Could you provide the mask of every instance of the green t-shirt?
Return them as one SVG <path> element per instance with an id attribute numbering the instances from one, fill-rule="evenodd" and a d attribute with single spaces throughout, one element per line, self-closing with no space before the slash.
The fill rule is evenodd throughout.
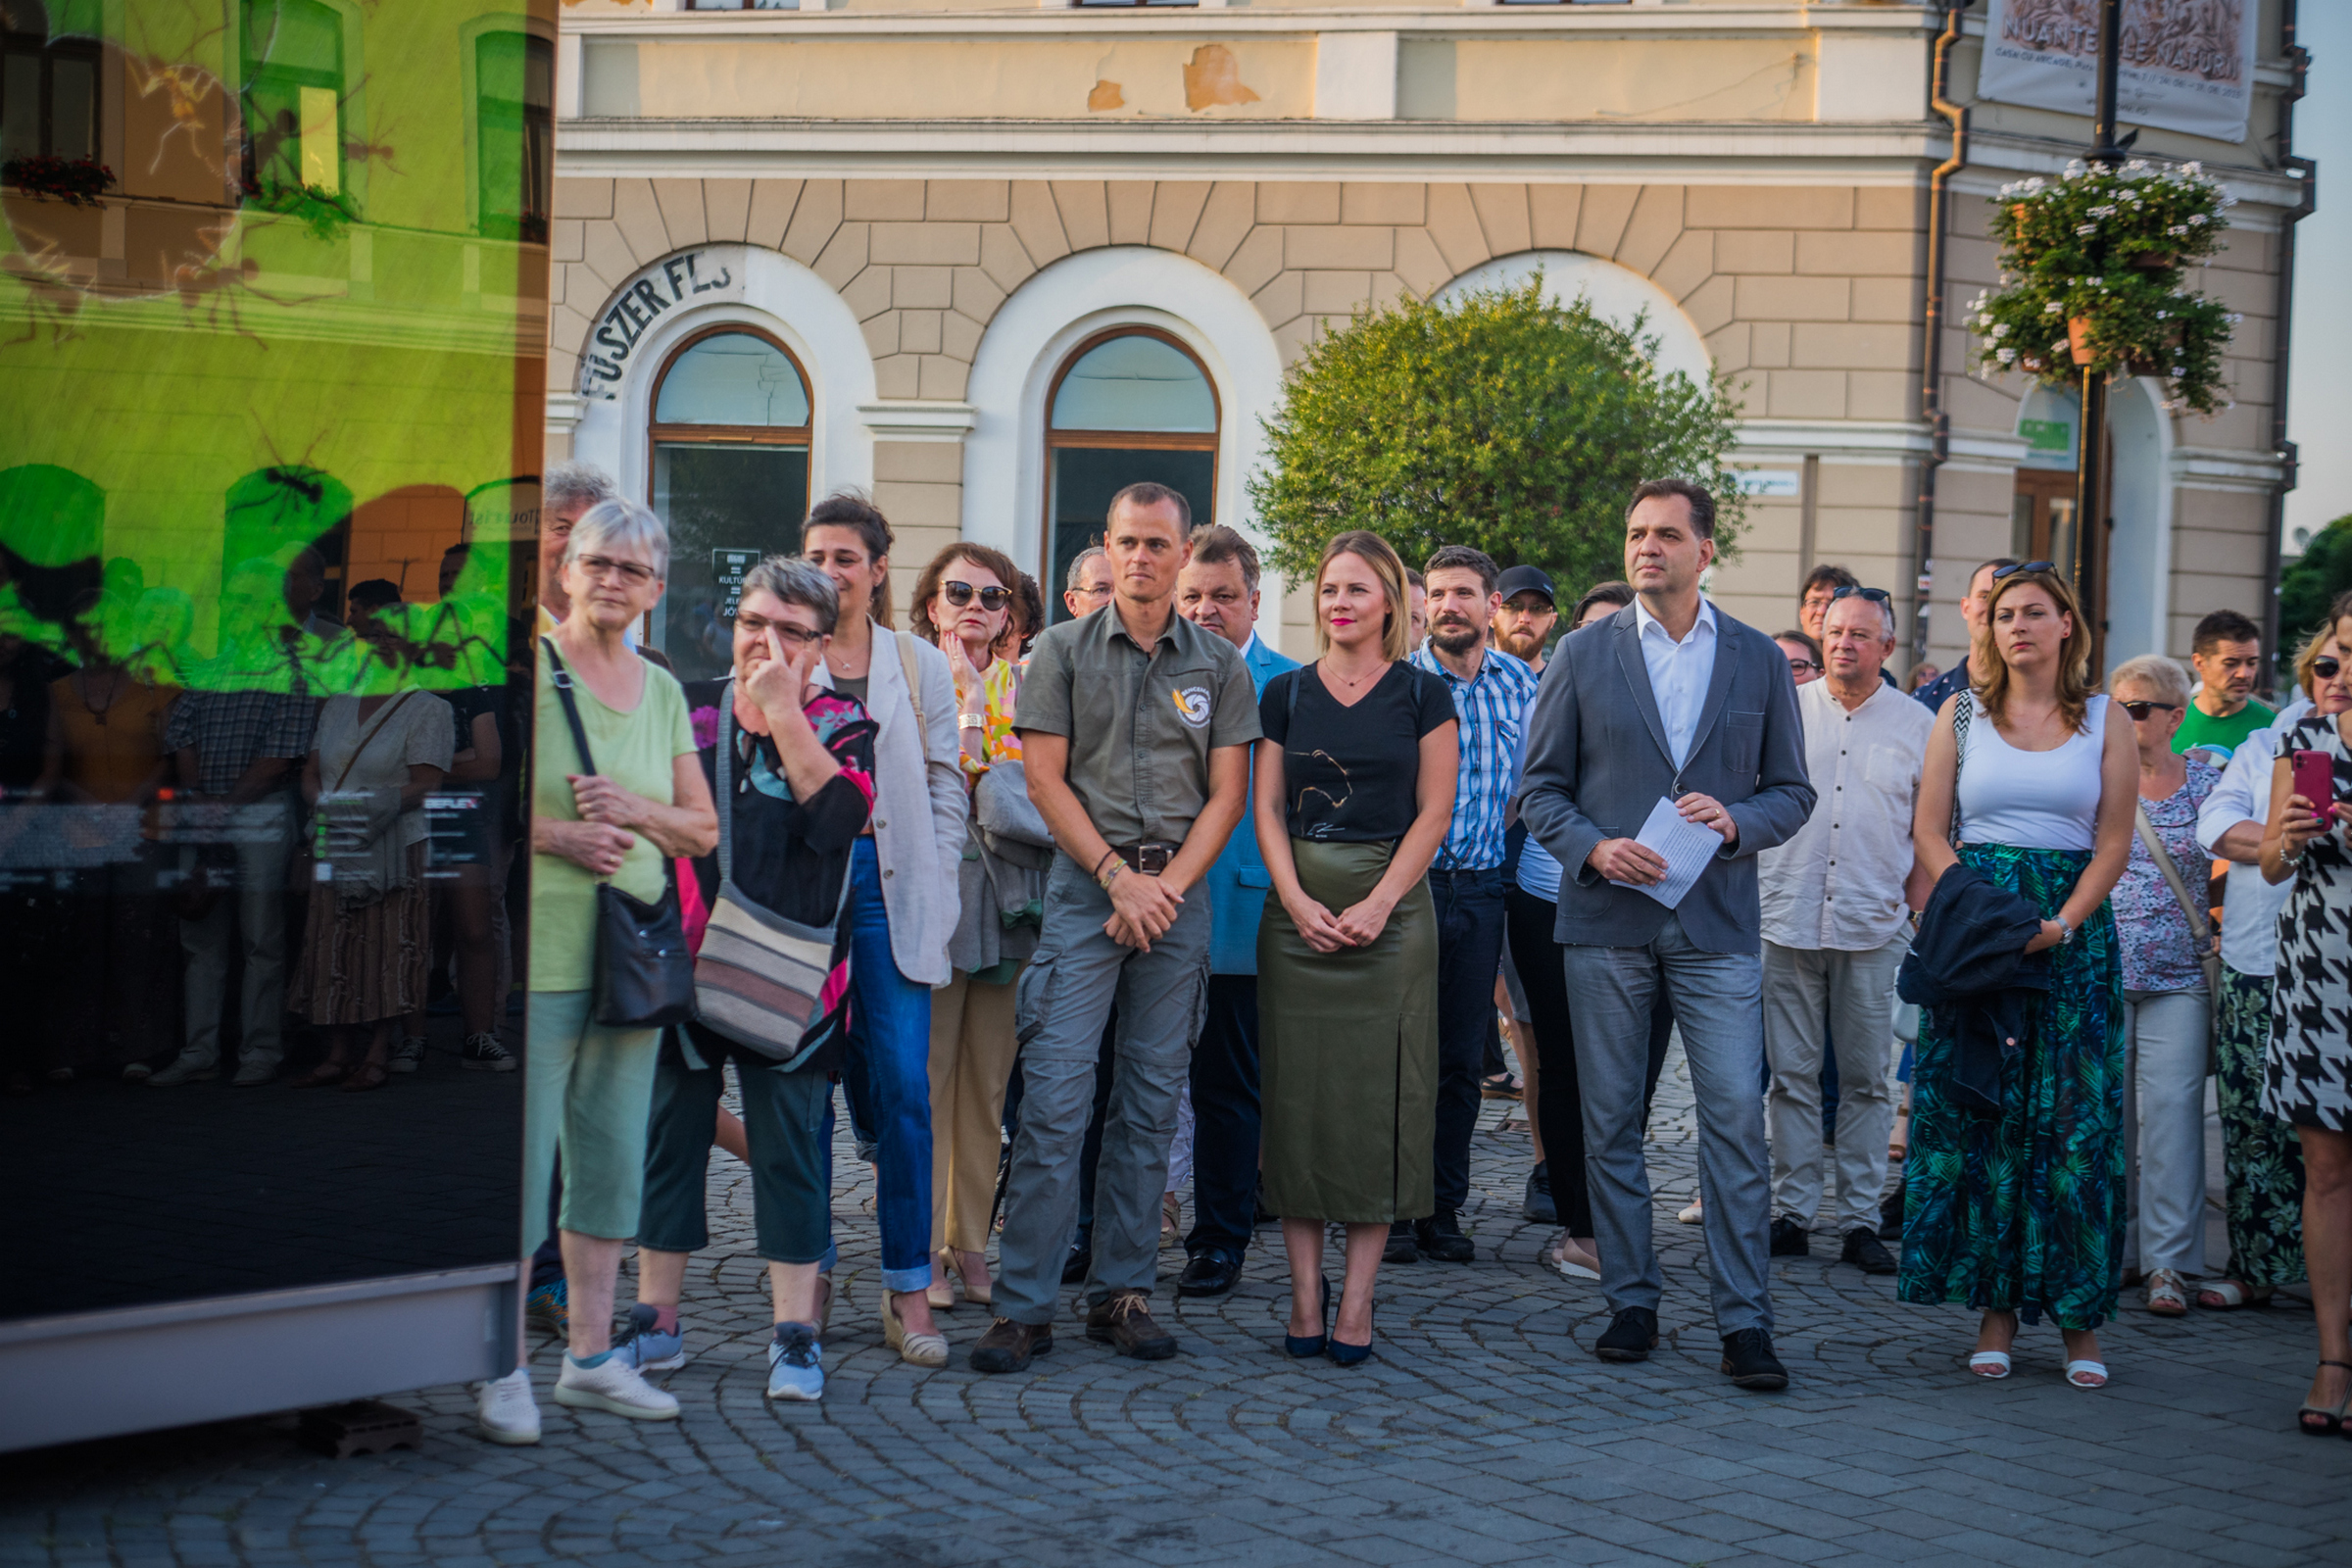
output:
<path id="1" fill-rule="evenodd" d="M 576 679 L 572 688 L 599 773 L 621 787 L 660 804 L 673 804 L 673 759 L 696 751 L 684 693 L 673 675 L 647 662 L 643 695 L 633 712 L 615 712 Z M 571 860 L 541 853 L 532 862 L 528 990 L 535 992 L 582 991 L 593 988 L 596 878 Z M 533 809 L 538 816 L 559 821 L 580 820 L 567 775 L 583 771 L 567 720 L 551 680 L 544 646 L 540 650 L 536 711 Z M 665 885 L 662 857 L 650 840 L 636 837 L 613 883 L 623 891 L 648 902 L 659 901 Z"/>
<path id="2" fill-rule="evenodd" d="M 2209 746 L 2231 752 L 2250 734 L 2271 725 L 2276 720 L 2276 712 L 2261 703 L 2250 700 L 2233 714 L 2218 718 L 2206 714 L 2192 699 L 2174 742 L 2174 752 L 2182 753 L 2194 746 Z"/>

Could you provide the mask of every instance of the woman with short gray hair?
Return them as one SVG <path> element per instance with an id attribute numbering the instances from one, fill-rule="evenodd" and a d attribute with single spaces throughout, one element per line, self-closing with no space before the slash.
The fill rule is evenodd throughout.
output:
<path id="1" fill-rule="evenodd" d="M 639 1228 L 639 1281 L 630 1333 L 615 1352 L 642 1372 L 683 1366 L 687 1355 L 680 1306 L 688 1257 L 708 1246 L 707 1168 L 730 1056 L 741 1098 L 745 1159 L 751 1168 L 757 1252 L 767 1264 L 774 1325 L 767 1350 L 769 1398 L 811 1401 L 823 1395 L 821 1344 L 834 1250 L 830 1229 L 830 1092 L 846 1044 L 851 950 L 850 922 L 836 921 L 856 846 L 872 813 L 875 725 L 859 702 L 832 688 L 824 658 L 839 616 L 832 578 L 809 563 L 770 557 L 746 573 L 734 617 L 731 672 L 686 688 L 702 775 L 728 813 L 723 877 L 739 899 L 787 921 L 833 932 L 821 996 L 831 1007 L 808 1018 L 800 1043 L 807 1058 L 782 1062 L 723 1031 L 721 1006 L 668 1034 L 661 1049 L 647 1140 L 644 1206 Z M 750 955 L 733 936 L 703 949 L 702 911 L 716 908 L 722 885 L 721 857 L 704 853 L 681 879 L 689 937 L 721 993 L 731 988 L 716 975 L 742 975 L 752 991 L 768 996 L 778 976 L 765 965 L 738 966 Z"/>
<path id="2" fill-rule="evenodd" d="M 2174 741 L 2187 710 L 2190 680 L 2178 662 L 2154 654 L 2130 660 L 2111 672 L 2107 687 L 2132 722 L 2138 756 L 2137 816 L 2129 863 L 2111 895 L 2120 940 L 2126 1044 L 2124 1133 L 2127 1153 L 2125 1272 L 2142 1274 L 2148 1310 L 2158 1315 L 2182 1316 L 2188 1309 L 2187 1278 L 2204 1272 L 2204 1090 L 2213 997 L 2207 986 L 2205 960 L 2216 951 L 2208 920 L 2210 860 L 2195 838 L 2199 810 L 2221 775 L 2198 757 L 2176 754 Z"/>
<path id="3" fill-rule="evenodd" d="M 647 1129 L 661 1030 L 611 1027 L 595 1021 L 598 884 L 606 881 L 650 905 L 665 898 L 667 859 L 707 853 L 716 841 L 716 821 L 677 680 L 640 657 L 623 638 L 662 597 L 669 552 L 666 529 L 645 507 L 614 499 L 591 508 L 571 528 L 561 564 L 567 613 L 539 643 L 531 812 L 530 990 L 525 1057 L 524 1254 L 537 1250 L 548 1226 L 550 1193 L 560 1152 L 564 1186 L 557 1219 L 569 1296 L 568 1347 L 555 1390 L 557 1402 L 643 1419 L 675 1419 L 678 1403 L 612 1351 L 610 1330 L 620 1250 L 639 1228 Z M 503 1443 L 536 1443 L 540 1426 L 526 1371 L 484 1385 L 476 1417 L 484 1436 Z M 567 694 L 591 755 L 583 757 L 566 710 Z"/>

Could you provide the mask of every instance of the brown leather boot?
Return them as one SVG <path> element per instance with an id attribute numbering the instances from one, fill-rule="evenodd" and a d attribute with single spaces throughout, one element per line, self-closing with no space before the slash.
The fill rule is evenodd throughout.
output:
<path id="1" fill-rule="evenodd" d="M 1115 1292 L 1091 1307 L 1088 1318 L 1087 1336 L 1090 1341 L 1111 1344 L 1118 1352 L 1136 1359 L 1152 1360 L 1174 1357 L 1178 1348 L 1176 1338 L 1159 1327 L 1149 1314 L 1145 1292 L 1130 1289 Z"/>
<path id="2" fill-rule="evenodd" d="M 967 1361 L 973 1370 L 984 1373 L 1009 1373 L 1025 1370 L 1033 1356 L 1049 1353 L 1053 1348 L 1051 1325 L 1030 1325 L 999 1316 L 973 1346 Z"/>

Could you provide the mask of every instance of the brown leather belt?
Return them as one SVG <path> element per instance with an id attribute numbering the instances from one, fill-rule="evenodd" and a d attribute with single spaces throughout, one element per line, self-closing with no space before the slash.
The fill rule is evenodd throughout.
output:
<path id="1" fill-rule="evenodd" d="M 1162 873 L 1182 846 L 1161 841 L 1146 841 L 1132 845 L 1112 847 L 1121 859 L 1130 869 L 1143 874 L 1155 876 Z"/>

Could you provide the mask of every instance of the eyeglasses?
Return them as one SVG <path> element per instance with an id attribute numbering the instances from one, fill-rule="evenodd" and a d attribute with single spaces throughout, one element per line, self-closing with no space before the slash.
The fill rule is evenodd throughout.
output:
<path id="1" fill-rule="evenodd" d="M 1998 582 L 2013 574 L 2028 572 L 2054 572 L 2056 568 L 2054 562 L 2044 560 L 2018 564 L 1994 569 L 1991 581 Z"/>
<path id="2" fill-rule="evenodd" d="M 1070 591 L 1085 599 L 1101 599 L 1109 597 L 1113 591 L 1113 585 L 1109 583 L 1102 583 L 1083 586 Z"/>
<path id="3" fill-rule="evenodd" d="M 1880 588 L 1856 586 L 1841 586 L 1832 594 L 1832 603 L 1851 597 L 1860 597 L 1868 601 L 1884 605 L 1891 605 L 1891 597 L 1888 591 Z"/>
<path id="4" fill-rule="evenodd" d="M 1809 671 L 1820 672 L 1826 668 L 1823 664 L 1807 660 L 1791 658 L 1788 662 L 1793 674 L 1802 674 Z"/>
<path id="5" fill-rule="evenodd" d="M 738 629 L 749 632 L 755 639 L 762 637 L 772 630 L 785 645 L 796 649 L 819 640 L 825 634 L 808 630 L 793 623 L 738 614 L 736 622 Z"/>
<path id="6" fill-rule="evenodd" d="M 1002 586 L 975 587 L 965 582 L 950 580 L 941 584 L 941 592 L 951 606 L 957 608 L 969 606 L 976 593 L 984 610 L 993 612 L 1001 610 L 1010 603 L 1012 596 L 1011 590 Z"/>
<path id="7" fill-rule="evenodd" d="M 595 555 L 582 555 L 572 559 L 574 564 L 592 576 L 600 577 L 616 574 L 632 587 L 642 587 L 656 580 L 655 569 L 640 563 L 616 561 Z"/>
<path id="8" fill-rule="evenodd" d="M 2126 701 L 2119 704 L 2134 721 L 2147 719 L 2152 710 L 2160 710 L 2170 712 L 2181 711 L 2180 705 L 2163 702 L 2147 701 Z"/>
<path id="9" fill-rule="evenodd" d="M 2313 676 L 2320 680 L 2333 680 L 2341 670 L 2341 662 L 2334 656 L 2322 656 L 2312 661 L 2311 671 Z"/>

